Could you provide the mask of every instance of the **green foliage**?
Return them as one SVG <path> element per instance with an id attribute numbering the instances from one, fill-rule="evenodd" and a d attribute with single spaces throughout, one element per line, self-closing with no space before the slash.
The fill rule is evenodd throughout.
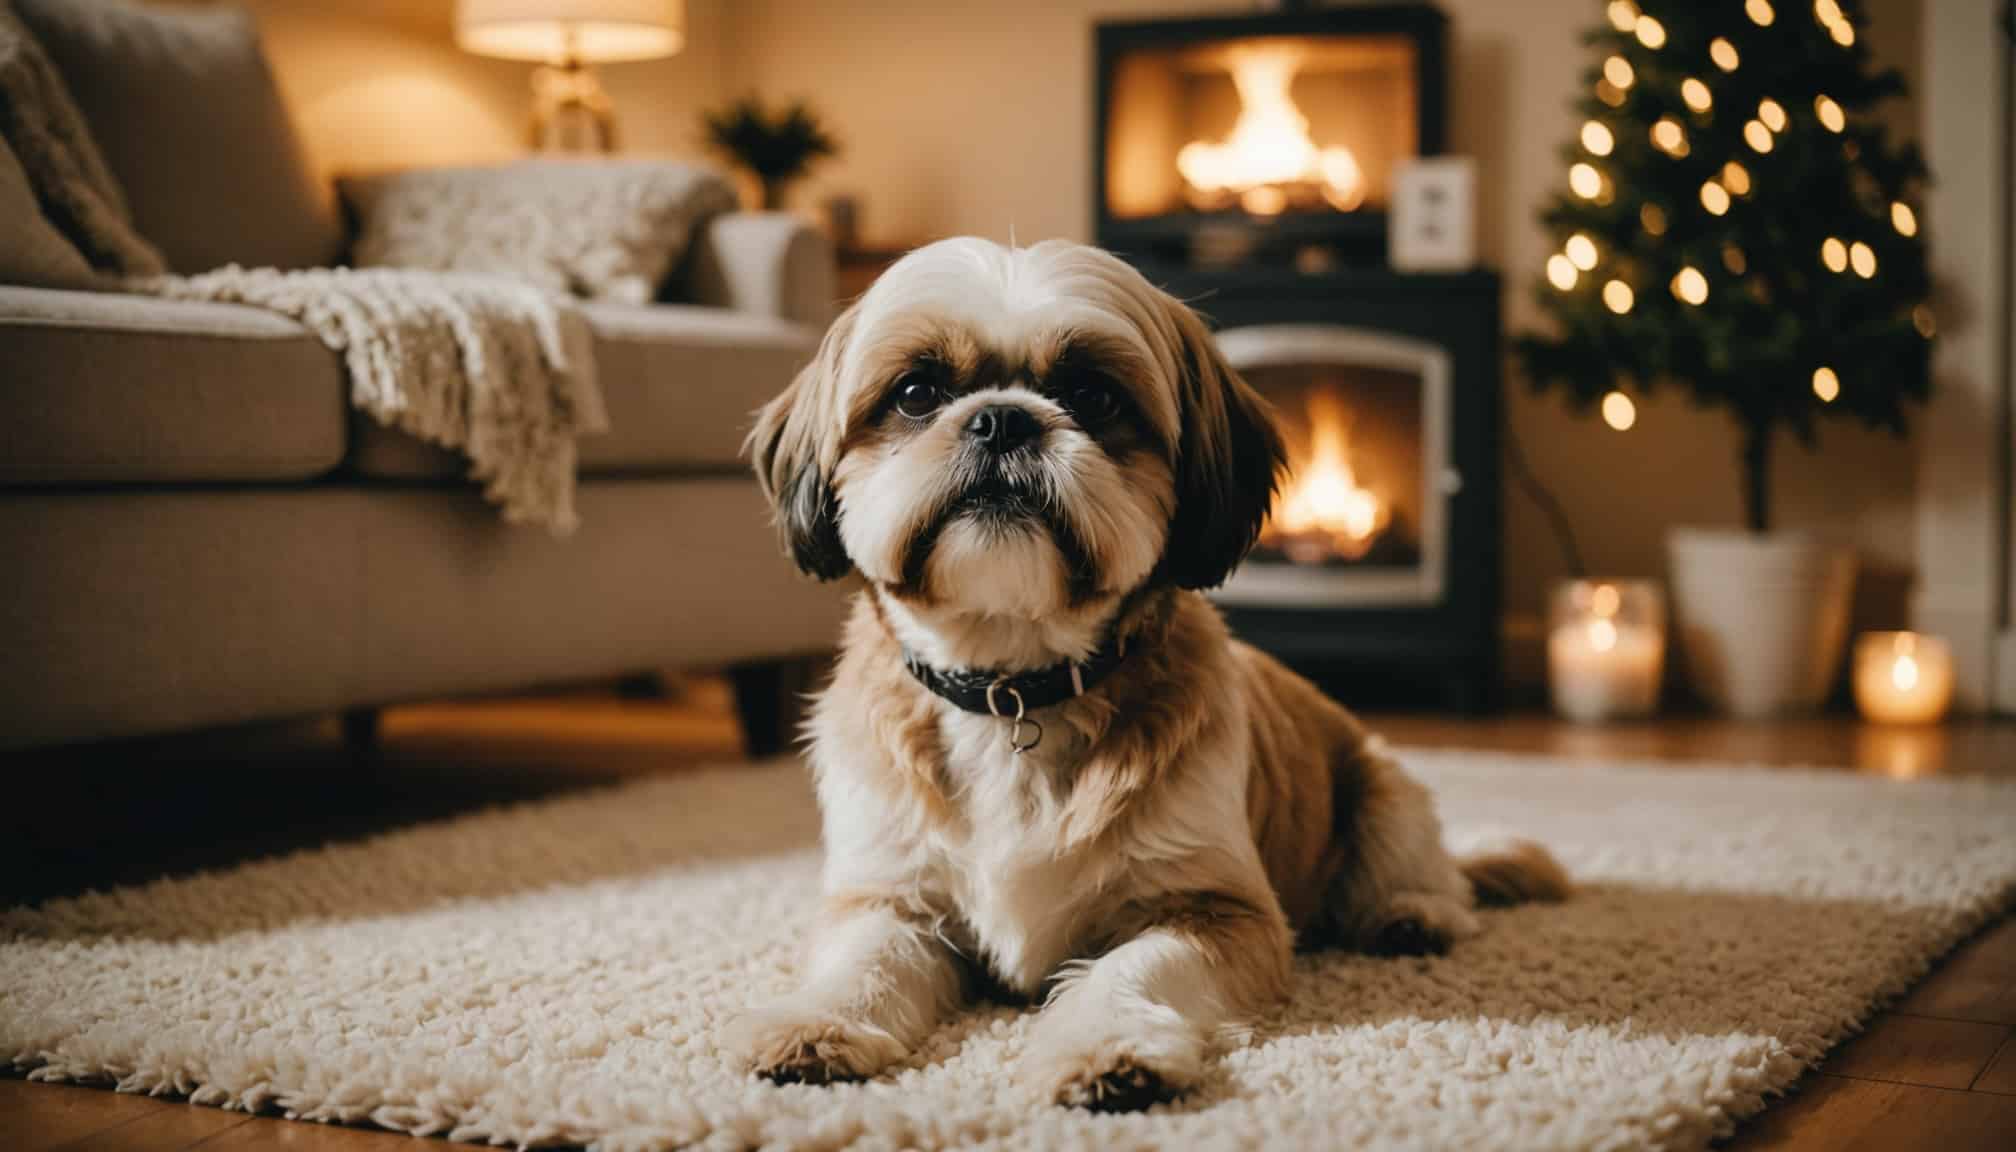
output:
<path id="1" fill-rule="evenodd" d="M 1515 345 L 1535 389 L 1560 389 L 1583 409 L 1614 388 L 1629 392 L 1681 387 L 1699 404 L 1726 408 L 1742 427 L 1750 525 L 1767 527 L 1768 452 L 1772 431 L 1783 426 L 1811 446 L 1818 418 L 1848 416 L 1904 435 L 1907 404 L 1928 395 L 1931 319 L 1921 191 L 1927 175 L 1915 145 L 1893 143 L 1877 107 L 1904 90 L 1899 75 L 1871 67 L 1858 0 L 1641 0 L 1605 5 L 1606 20 L 1583 37 L 1593 50 L 1576 106 L 1586 124 L 1561 152 L 1564 165 L 1590 164 L 1601 178 L 1598 194 L 1558 193 L 1540 214 L 1560 253 L 1578 233 L 1594 243 L 1597 259 L 1566 290 L 1544 278 L 1535 287 L 1552 332 L 1524 334 Z M 1675 279 L 1691 267 L 1706 279 L 1707 298 L 1695 305 L 1682 300 Z M 1629 286 L 1633 303 L 1622 315 L 1605 304 L 1605 287 L 1613 279 Z M 1662 147 L 1653 133 L 1663 119 L 1677 123 L 1685 147 Z M 1839 384 L 1830 401 L 1814 376 L 1824 366 Z M 1552 275 L 1573 269 L 1565 254 Z M 1900 227 L 1893 204 L 1910 212 Z"/>
<path id="2" fill-rule="evenodd" d="M 793 102 L 772 115 L 754 96 L 741 99 L 725 108 L 703 114 L 708 143 L 754 174 L 764 186 L 767 200 L 788 183 L 802 176 L 816 160 L 834 155 L 839 146 L 803 101 Z"/>

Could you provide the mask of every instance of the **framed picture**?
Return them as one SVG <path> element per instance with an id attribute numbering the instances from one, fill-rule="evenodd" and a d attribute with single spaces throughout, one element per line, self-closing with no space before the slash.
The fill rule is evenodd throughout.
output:
<path id="1" fill-rule="evenodd" d="M 1389 261 L 1396 270 L 1426 272 L 1467 270 L 1476 264 L 1475 231 L 1475 163 L 1468 157 L 1432 157 L 1405 162 L 1394 173 L 1389 236 Z"/>

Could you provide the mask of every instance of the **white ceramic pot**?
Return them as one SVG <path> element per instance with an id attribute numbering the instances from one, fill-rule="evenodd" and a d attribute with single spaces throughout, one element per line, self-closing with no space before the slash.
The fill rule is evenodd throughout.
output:
<path id="1" fill-rule="evenodd" d="M 1823 702 L 1840 666 L 1848 627 L 1856 565 L 1853 553 L 1799 533 L 1754 534 L 1740 531 L 1678 528 L 1669 533 L 1668 545 L 1678 640 L 1689 678 L 1698 694 L 1715 707 L 1742 717 L 1762 717 L 1810 709 Z"/>

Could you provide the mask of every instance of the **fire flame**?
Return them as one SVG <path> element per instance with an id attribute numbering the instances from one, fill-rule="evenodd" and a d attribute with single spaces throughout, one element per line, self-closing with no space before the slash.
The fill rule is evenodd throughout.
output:
<path id="1" fill-rule="evenodd" d="M 1329 553 L 1353 560 L 1365 553 L 1388 519 L 1387 508 L 1375 493 L 1359 485 L 1349 457 L 1347 409 L 1334 389 L 1318 385 L 1306 389 L 1305 400 L 1311 433 L 1309 457 L 1297 463 L 1294 476 L 1272 514 L 1266 537 L 1324 544 Z M 1289 545 L 1290 553 L 1309 551 Z"/>
<path id="2" fill-rule="evenodd" d="M 1232 76 L 1242 106 L 1232 132 L 1221 144 L 1195 140 L 1182 148 L 1177 157 L 1177 169 L 1192 188 L 1207 196 L 1235 197 L 1244 209 L 1257 215 L 1276 215 L 1288 205 L 1291 190 L 1312 187 L 1335 208 L 1347 212 L 1362 204 L 1366 188 L 1362 171 L 1353 153 L 1345 147 L 1317 148 L 1308 131 L 1309 123 L 1288 92 L 1301 62 L 1294 48 L 1248 48 L 1231 57 Z"/>

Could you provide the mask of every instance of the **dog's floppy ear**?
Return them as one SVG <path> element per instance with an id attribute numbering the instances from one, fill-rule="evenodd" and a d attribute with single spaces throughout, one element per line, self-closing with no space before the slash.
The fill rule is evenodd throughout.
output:
<path id="1" fill-rule="evenodd" d="M 761 410 L 746 443 L 761 490 L 770 503 L 793 558 L 801 570 L 823 581 L 840 579 L 853 569 L 839 533 L 839 511 L 831 476 L 837 460 L 839 365 L 855 320 L 852 307 L 830 326 L 815 356 L 784 391 Z"/>
<path id="2" fill-rule="evenodd" d="M 1163 304 L 1176 336 L 1182 426 L 1175 461 L 1176 506 L 1161 564 L 1161 576 L 1183 588 L 1204 589 L 1220 586 L 1254 545 L 1268 513 L 1286 455 L 1271 406 L 1229 366 L 1201 318 L 1180 301 L 1163 294 Z"/>

